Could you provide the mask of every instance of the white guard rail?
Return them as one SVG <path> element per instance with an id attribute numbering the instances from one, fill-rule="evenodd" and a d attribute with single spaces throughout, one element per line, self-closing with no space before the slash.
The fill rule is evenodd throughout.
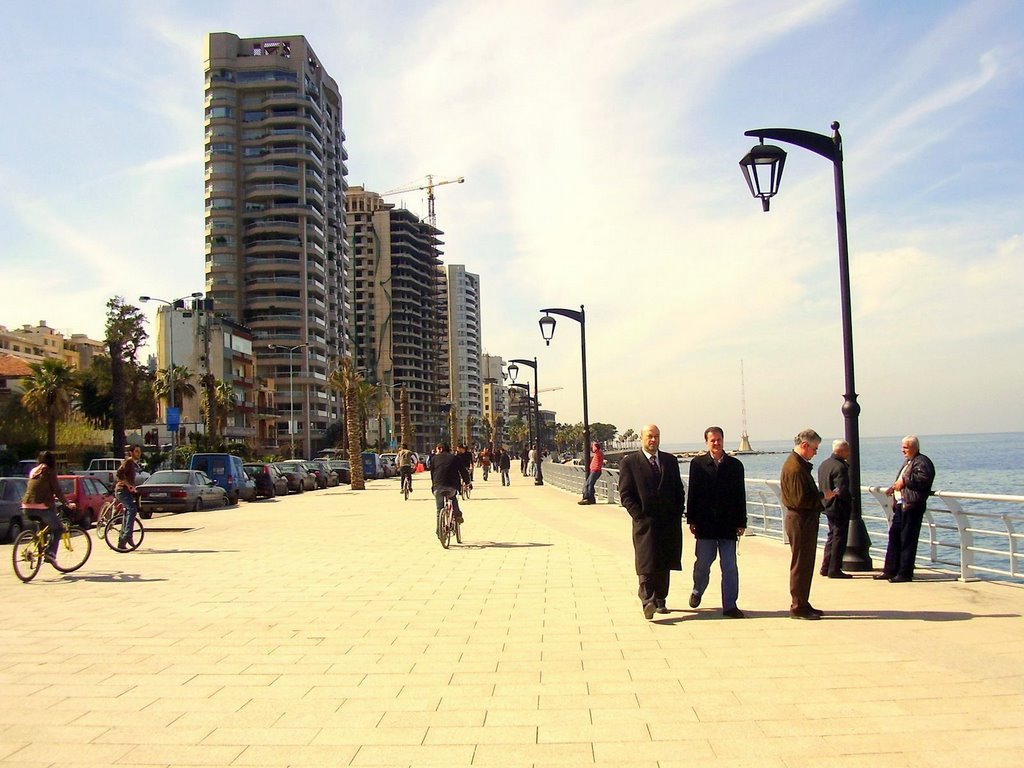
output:
<path id="1" fill-rule="evenodd" d="M 960 580 L 971 581 L 986 577 L 1024 579 L 1024 496 L 1020 496 L 939 491 L 929 498 L 918 553 L 918 563 L 924 566 L 957 575 Z M 749 533 L 784 540 L 779 484 L 777 480 L 746 478 Z M 878 567 L 884 558 L 891 515 L 891 500 L 879 486 L 862 486 L 862 514 L 872 542 L 871 555 Z M 545 483 L 580 495 L 586 475 L 582 466 L 544 462 L 543 469 Z M 606 469 L 595 487 L 598 503 L 618 504 L 618 470 Z M 824 541 L 827 530 L 824 520 L 820 530 L 820 541 Z"/>

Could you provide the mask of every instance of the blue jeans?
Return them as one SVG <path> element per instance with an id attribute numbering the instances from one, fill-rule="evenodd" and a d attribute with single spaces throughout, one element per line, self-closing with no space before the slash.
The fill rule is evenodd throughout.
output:
<path id="1" fill-rule="evenodd" d="M 137 509 L 135 495 L 124 489 L 115 491 L 115 498 L 125 507 L 125 520 L 121 530 L 119 544 L 124 545 L 128 540 L 133 529 L 137 513 Z"/>
<path id="2" fill-rule="evenodd" d="M 585 481 L 582 494 L 584 500 L 587 500 L 592 502 L 596 501 L 596 482 L 600 479 L 602 472 L 600 470 L 589 472 Z"/>
<path id="3" fill-rule="evenodd" d="M 697 538 L 696 543 L 696 556 L 693 572 L 693 592 L 702 596 L 710 581 L 710 569 L 716 558 L 720 554 L 720 566 L 722 573 L 722 582 L 721 589 L 723 610 L 730 610 L 737 607 L 739 584 L 737 561 L 737 543 L 735 539 L 713 539 Z"/>

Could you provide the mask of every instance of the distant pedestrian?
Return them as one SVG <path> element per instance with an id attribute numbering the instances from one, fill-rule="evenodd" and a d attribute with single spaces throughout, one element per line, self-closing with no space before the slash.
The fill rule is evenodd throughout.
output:
<path id="1" fill-rule="evenodd" d="M 620 464 L 618 489 L 621 502 L 632 518 L 632 537 L 635 555 L 635 567 L 639 584 L 638 592 L 645 618 L 651 620 L 656 612 L 667 613 L 666 599 L 669 591 L 671 570 L 681 570 L 682 529 L 685 495 L 677 459 L 674 455 L 660 451 L 660 430 L 655 424 L 647 424 L 641 431 L 641 449 L 624 457 Z"/>
<path id="2" fill-rule="evenodd" d="M 592 451 L 590 464 L 588 468 L 588 472 L 583 486 L 582 499 L 578 504 L 583 505 L 596 504 L 596 483 L 600 478 L 603 471 L 604 463 L 604 456 L 601 443 L 595 440 L 591 445 Z"/>
<path id="3" fill-rule="evenodd" d="M 926 507 L 927 498 L 931 493 L 935 477 L 935 470 L 932 461 L 920 451 L 919 439 L 911 434 L 902 439 L 901 448 L 905 461 L 895 482 L 886 490 L 886 494 L 893 497 L 893 510 L 883 571 L 873 578 L 879 580 L 886 579 L 894 583 L 912 582 L 920 532 Z"/>
<path id="4" fill-rule="evenodd" d="M 498 467 L 503 487 L 504 486 L 510 486 L 510 481 L 509 474 L 511 466 L 511 457 L 509 453 L 505 448 L 499 449 L 498 462 Z"/>
<path id="5" fill-rule="evenodd" d="M 528 453 L 527 475 L 533 477 L 536 475 L 536 464 L 539 459 L 539 453 L 535 447 L 531 446 Z"/>
<path id="6" fill-rule="evenodd" d="M 781 498 L 784 509 L 784 529 L 791 547 L 790 586 L 791 599 L 790 616 L 795 619 L 820 619 L 824 612 L 814 608 L 808 600 L 814 572 L 814 566 L 820 517 L 823 510 L 821 495 L 813 479 L 810 460 L 816 454 L 822 438 L 813 429 L 805 429 L 794 438 L 795 447 L 785 462 L 780 474 Z"/>
<path id="7" fill-rule="evenodd" d="M 737 543 L 747 526 L 744 468 L 742 462 L 724 452 L 724 433 L 721 427 L 711 426 L 703 432 L 708 451 L 690 461 L 686 517 L 690 532 L 696 537 L 693 576 L 693 587 L 689 601 L 690 608 L 697 608 L 710 581 L 710 568 L 718 556 L 722 577 L 721 590 L 723 615 L 730 618 L 745 618 L 745 614 L 738 608 L 739 578 L 737 563 Z"/>
<path id="8" fill-rule="evenodd" d="M 832 442 L 832 455 L 821 464 L 818 471 L 818 485 L 824 499 L 824 507 L 828 525 L 828 532 L 820 572 L 821 576 L 837 579 L 849 579 L 853 577 L 841 570 L 847 544 L 852 504 L 849 469 L 850 446 L 846 440 L 839 439 Z"/>
<path id="9" fill-rule="evenodd" d="M 520 455 L 521 472 L 524 477 L 527 476 L 527 473 L 529 461 L 529 451 L 528 447 L 524 445 Z"/>

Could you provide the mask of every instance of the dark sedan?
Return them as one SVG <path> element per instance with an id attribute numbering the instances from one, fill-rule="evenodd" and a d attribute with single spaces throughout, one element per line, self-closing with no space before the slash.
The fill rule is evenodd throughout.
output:
<path id="1" fill-rule="evenodd" d="M 140 496 L 140 514 L 147 519 L 155 512 L 174 512 L 197 511 L 207 507 L 228 506 L 228 494 L 203 472 L 196 470 L 169 470 L 156 472 L 143 483 L 137 486 Z"/>
<path id="2" fill-rule="evenodd" d="M 297 493 L 301 493 L 308 490 L 316 490 L 316 477 L 310 473 L 302 460 L 286 460 L 275 465 L 287 476 L 289 491 Z"/>
<path id="3" fill-rule="evenodd" d="M 255 483 L 257 496 L 267 498 L 272 498 L 278 495 L 287 495 L 289 491 L 287 478 L 281 472 L 276 465 L 268 463 L 248 463 L 244 465 L 244 470 Z"/>

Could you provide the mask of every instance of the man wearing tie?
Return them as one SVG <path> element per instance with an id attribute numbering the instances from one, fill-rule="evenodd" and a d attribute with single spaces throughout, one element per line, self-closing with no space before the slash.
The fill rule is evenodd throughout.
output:
<path id="1" fill-rule="evenodd" d="M 659 451 L 660 431 L 656 425 L 648 424 L 641 431 L 641 450 L 626 456 L 620 464 L 618 489 L 621 502 L 632 518 L 632 534 L 639 585 L 638 594 L 642 603 L 645 619 L 652 620 L 655 613 L 669 613 L 666 604 L 671 570 L 681 570 L 682 538 L 682 520 L 684 509 L 684 491 L 677 458 L 671 454 Z"/>

